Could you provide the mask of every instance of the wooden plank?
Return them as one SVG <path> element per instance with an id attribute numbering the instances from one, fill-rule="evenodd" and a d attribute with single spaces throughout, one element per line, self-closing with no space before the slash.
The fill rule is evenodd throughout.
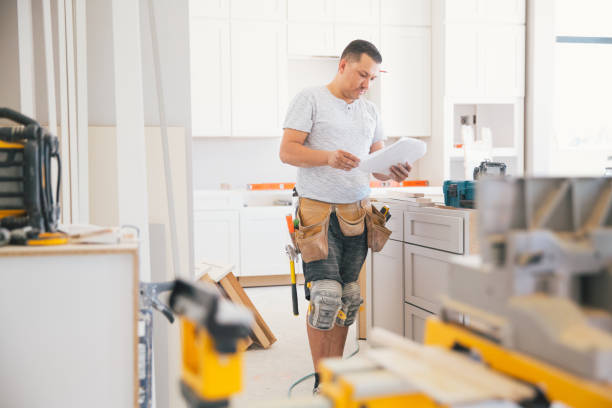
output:
<path id="1" fill-rule="evenodd" d="M 270 344 L 272 344 L 277 340 L 268 326 L 240 285 L 235 276 L 231 272 L 224 277 L 221 281 L 221 283 L 225 289 L 226 288 L 226 284 L 231 287 L 240 298 L 241 302 L 253 312 L 256 321 L 258 326 L 264 331 Z"/>
<path id="2" fill-rule="evenodd" d="M 219 283 L 223 288 L 227 294 L 230 300 L 231 300 L 235 303 L 240 304 L 247 307 L 252 311 L 255 318 L 255 322 L 253 323 L 252 330 L 256 340 L 262 347 L 267 348 L 271 347 L 272 342 L 268 338 L 266 334 L 260 325 L 260 321 L 256 318 L 259 314 L 254 307 L 250 307 L 246 304 L 241 296 L 232 283 L 225 276 Z M 262 321 L 263 319 L 259 316 Z"/>
<path id="3" fill-rule="evenodd" d="M 237 279 L 240 284 L 243 288 L 252 287 L 282 286 L 289 285 L 291 284 L 291 276 L 288 274 L 284 275 L 270 275 L 248 276 L 238 276 Z M 305 281 L 303 274 L 296 274 L 296 281 L 298 285 L 303 285 Z"/>

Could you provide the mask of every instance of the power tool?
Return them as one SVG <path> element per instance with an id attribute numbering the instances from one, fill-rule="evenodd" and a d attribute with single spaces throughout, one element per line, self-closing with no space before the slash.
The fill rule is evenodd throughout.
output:
<path id="1" fill-rule="evenodd" d="M 41 233 L 56 233 L 60 212 L 58 201 L 61 184 L 61 163 L 58 139 L 33 119 L 8 108 L 0 108 L 0 118 L 8 119 L 21 126 L 0 127 L 0 228 L 10 231 L 10 243 L 24 244 Z M 55 197 L 53 191 L 51 163 L 54 158 L 57 163 L 57 178 L 55 184 Z M 6 231 L 1 235 L 6 235 Z"/>

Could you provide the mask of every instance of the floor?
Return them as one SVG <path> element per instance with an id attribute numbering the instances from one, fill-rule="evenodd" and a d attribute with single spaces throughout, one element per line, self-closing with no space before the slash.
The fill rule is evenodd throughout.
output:
<path id="1" fill-rule="evenodd" d="M 299 379 L 313 372 L 313 368 L 306 333 L 305 313 L 308 303 L 304 297 L 303 286 L 298 286 L 299 306 L 300 316 L 293 316 L 291 302 L 291 291 L 289 286 L 276 286 L 272 287 L 247 288 L 246 292 L 278 340 L 268 350 L 252 348 L 245 353 L 244 364 L 244 379 L 243 392 L 233 399 L 232 407 L 240 408 L 249 406 L 253 403 L 273 399 L 281 399 L 287 397 L 290 386 Z M 294 388 L 292 396 L 296 397 L 311 395 L 314 380 L 310 378 Z M 345 349 L 345 357 L 357 350 L 356 325 L 352 325 L 349 332 Z M 365 348 L 363 340 L 358 342 Z"/>

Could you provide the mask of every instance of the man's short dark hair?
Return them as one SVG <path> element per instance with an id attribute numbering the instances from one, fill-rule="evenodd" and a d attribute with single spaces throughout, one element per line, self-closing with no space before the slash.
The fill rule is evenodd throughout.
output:
<path id="1" fill-rule="evenodd" d="M 341 58 L 342 59 L 346 58 L 348 60 L 355 61 L 359 61 L 363 53 L 367 54 L 374 61 L 379 64 L 382 62 L 382 57 L 380 53 L 376 47 L 371 43 L 367 41 L 358 39 L 350 42 L 346 47 L 342 53 Z"/>

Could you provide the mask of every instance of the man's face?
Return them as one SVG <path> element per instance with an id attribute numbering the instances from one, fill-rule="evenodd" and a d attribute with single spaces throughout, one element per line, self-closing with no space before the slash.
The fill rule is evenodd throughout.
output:
<path id="1" fill-rule="evenodd" d="M 346 98 L 357 99 L 368 90 L 371 82 L 378 76 L 380 68 L 380 64 L 376 63 L 371 57 L 364 53 L 358 61 L 342 59 L 339 66 L 339 71 L 341 79 L 341 91 Z"/>

